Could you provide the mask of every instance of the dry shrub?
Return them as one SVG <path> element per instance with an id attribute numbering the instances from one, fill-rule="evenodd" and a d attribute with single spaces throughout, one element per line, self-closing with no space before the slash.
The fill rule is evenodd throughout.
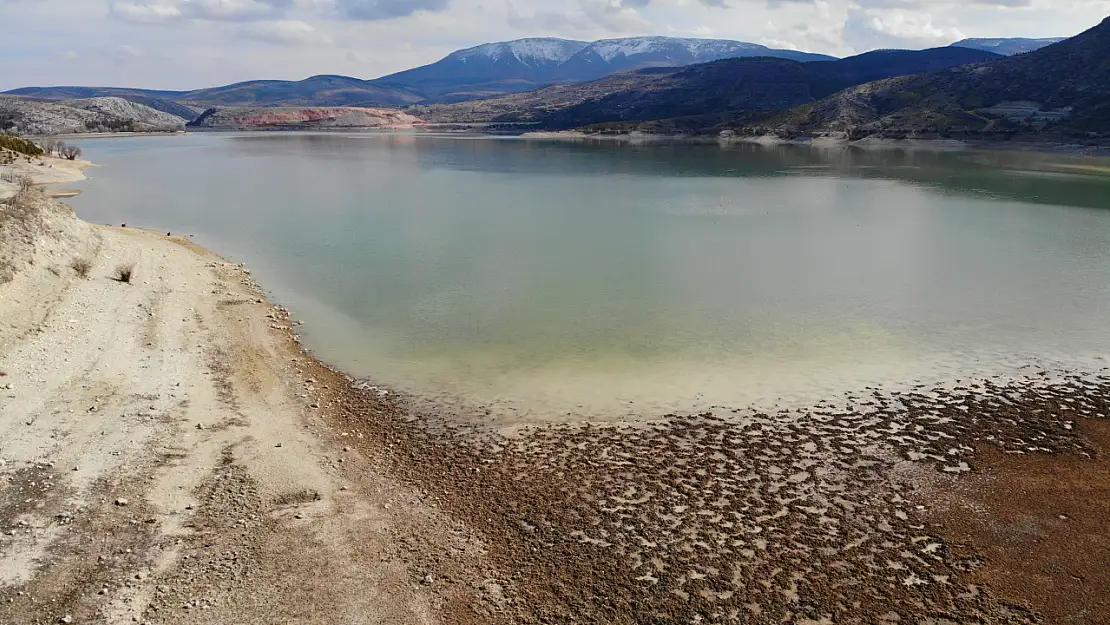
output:
<path id="1" fill-rule="evenodd" d="M 135 267 L 135 263 L 125 263 L 116 267 L 113 277 L 117 281 L 130 284 L 134 275 Z"/>
<path id="2" fill-rule="evenodd" d="M 71 263 L 71 268 L 82 278 L 87 278 L 91 269 L 91 262 L 85 258 L 76 258 Z"/>

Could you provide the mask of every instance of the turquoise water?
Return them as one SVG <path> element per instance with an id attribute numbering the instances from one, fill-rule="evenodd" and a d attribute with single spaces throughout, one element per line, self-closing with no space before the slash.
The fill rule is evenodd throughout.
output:
<path id="1" fill-rule="evenodd" d="M 71 203 L 86 220 L 194 234 L 197 242 L 251 267 L 259 280 L 302 321 L 307 346 L 349 373 L 455 405 L 484 406 L 507 420 L 573 414 L 608 416 L 806 401 L 865 385 L 1020 371 L 1021 365 L 1098 367 L 1110 344 L 1110 178 L 1081 172 L 1106 165 L 1026 155 L 743 146 L 593 144 L 403 135 L 217 134 L 80 141 L 87 157 L 98 164 Z"/>

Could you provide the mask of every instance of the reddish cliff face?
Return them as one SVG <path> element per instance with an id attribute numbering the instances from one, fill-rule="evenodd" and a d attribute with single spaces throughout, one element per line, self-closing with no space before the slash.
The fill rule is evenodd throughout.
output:
<path id="1" fill-rule="evenodd" d="M 251 109 L 235 108 L 211 109 L 194 122 L 194 126 L 208 128 L 278 128 L 282 127 L 299 128 L 408 128 L 425 123 L 421 119 L 396 109 L 352 107 L 329 107 L 295 108 L 276 107 Z"/>

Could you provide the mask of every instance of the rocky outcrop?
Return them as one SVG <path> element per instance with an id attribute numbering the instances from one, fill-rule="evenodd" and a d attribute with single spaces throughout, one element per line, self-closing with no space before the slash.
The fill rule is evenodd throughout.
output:
<path id="1" fill-rule="evenodd" d="M 146 105 L 117 97 L 98 97 L 85 100 L 72 101 L 68 103 L 113 119 L 125 120 L 131 123 L 136 131 L 172 131 L 183 130 L 186 121 L 181 117 L 161 111 Z"/>
<path id="2" fill-rule="evenodd" d="M 114 97 L 108 97 L 69 101 L 62 103 L 37 101 L 16 97 L 0 97 L 0 129 L 24 135 L 44 135 L 105 132 L 168 132 L 184 130 L 186 120 L 149 107 Z"/>
<path id="3" fill-rule="evenodd" d="M 190 127 L 218 129 L 291 128 L 408 128 L 424 123 L 422 119 L 399 110 L 394 109 L 351 107 L 325 107 L 303 108 L 273 107 L 269 108 L 212 108 L 190 123 Z"/>

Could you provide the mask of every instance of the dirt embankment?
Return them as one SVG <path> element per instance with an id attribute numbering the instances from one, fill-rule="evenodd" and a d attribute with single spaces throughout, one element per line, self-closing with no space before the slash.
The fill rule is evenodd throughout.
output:
<path id="1" fill-rule="evenodd" d="M 457 623 L 482 604 L 483 543 L 443 513 L 423 494 L 381 473 L 379 461 L 351 451 L 356 432 L 336 432 L 325 423 L 327 389 L 346 382 L 301 352 L 286 312 L 267 303 L 247 271 L 173 236 L 136 229 L 93 226 L 77 219 L 70 209 L 35 192 L 20 198 L 18 213 L 11 204 L 0 205 L 0 255 L 13 272 L 0 285 L 0 623 L 439 623 L 448 615 Z M 134 266 L 130 282 L 120 281 L 119 267 Z"/>

